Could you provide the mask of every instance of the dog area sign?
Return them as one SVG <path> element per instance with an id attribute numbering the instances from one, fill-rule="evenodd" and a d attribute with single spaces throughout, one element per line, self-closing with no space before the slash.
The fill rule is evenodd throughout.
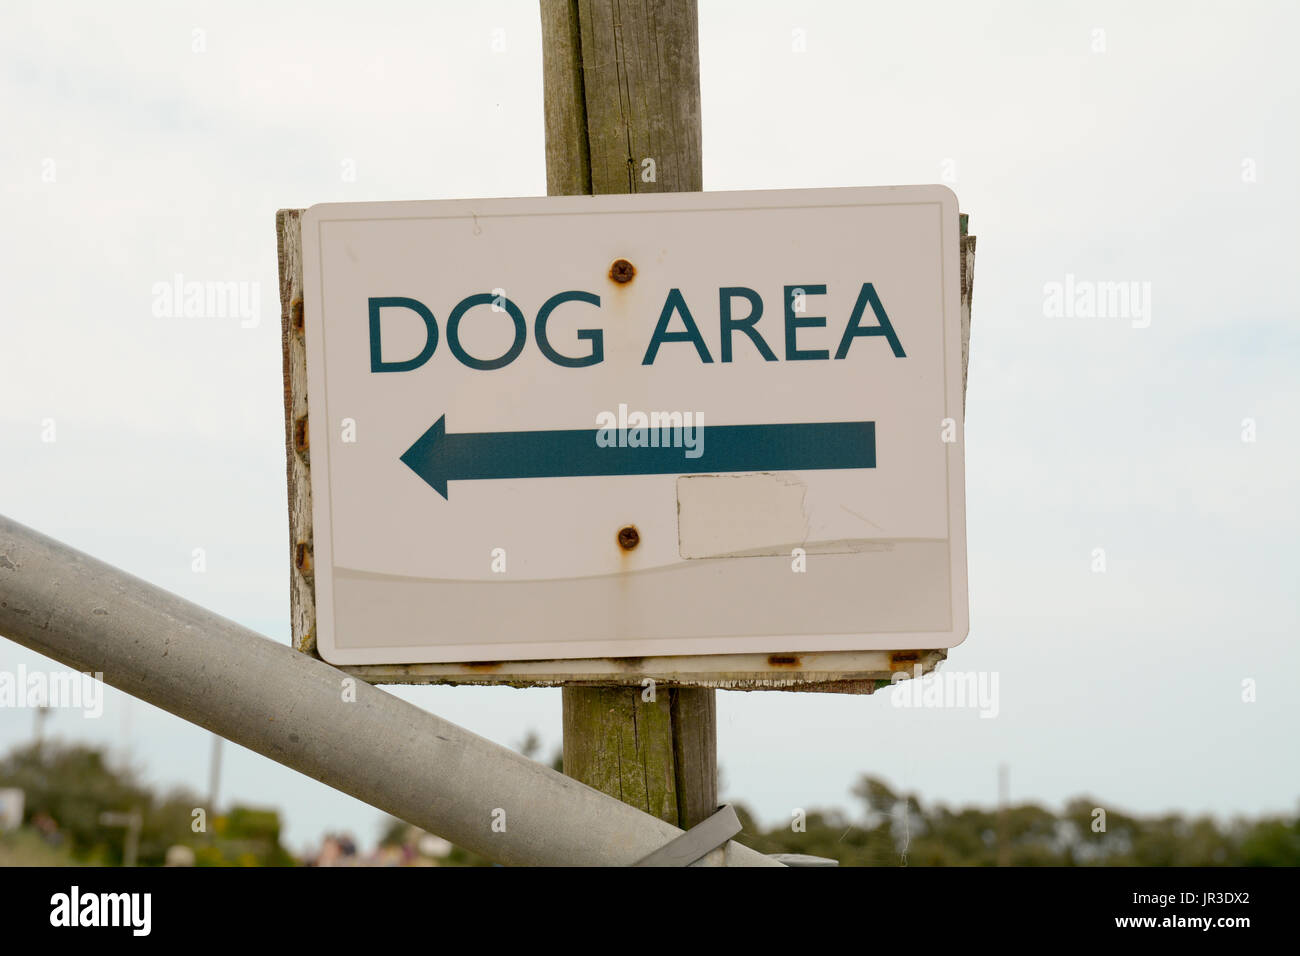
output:
<path id="1" fill-rule="evenodd" d="M 957 199 L 943 186 L 316 205 L 301 220 L 319 652 L 328 662 L 345 665 L 953 647 L 968 633 Z"/>

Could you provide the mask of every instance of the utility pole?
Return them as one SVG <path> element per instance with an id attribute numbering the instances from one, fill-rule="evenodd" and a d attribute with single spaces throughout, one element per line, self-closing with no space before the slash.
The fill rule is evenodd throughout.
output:
<path id="1" fill-rule="evenodd" d="M 212 734 L 208 796 L 208 812 L 215 818 L 217 811 L 217 802 L 221 770 L 222 750 L 223 739 L 220 735 Z"/>
<path id="2" fill-rule="evenodd" d="M 1009 801 L 1009 768 L 1007 764 L 1000 764 L 998 768 L 997 856 L 997 866 L 1011 866 L 1010 848 L 1007 825 L 1007 817 Z"/>
<path id="3" fill-rule="evenodd" d="M 541 0 L 548 195 L 702 191 L 702 161 L 697 8 L 695 0 Z M 716 707 L 714 689 L 566 685 L 563 690 L 564 773 L 678 827 L 690 828 L 715 812 L 717 806 Z"/>
<path id="4" fill-rule="evenodd" d="M 34 739 L 38 749 L 43 744 L 44 738 L 44 728 L 53 708 L 47 705 L 43 706 L 37 706 L 34 710 Z"/>

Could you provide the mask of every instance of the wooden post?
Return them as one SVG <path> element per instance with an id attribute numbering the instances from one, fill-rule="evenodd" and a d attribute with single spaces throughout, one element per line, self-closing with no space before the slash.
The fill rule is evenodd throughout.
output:
<path id="1" fill-rule="evenodd" d="M 695 0 L 541 0 L 548 193 L 552 195 L 701 191 L 702 165 L 697 10 Z M 715 690 L 698 688 L 567 686 L 563 690 L 564 773 L 681 828 L 694 826 L 717 810 Z"/>

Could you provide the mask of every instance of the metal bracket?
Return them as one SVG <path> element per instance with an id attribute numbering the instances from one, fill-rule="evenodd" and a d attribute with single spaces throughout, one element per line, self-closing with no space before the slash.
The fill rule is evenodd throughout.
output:
<path id="1" fill-rule="evenodd" d="M 688 867 L 715 849 L 724 845 L 734 836 L 741 831 L 742 827 L 733 806 L 728 804 L 719 808 L 714 814 L 632 865 L 639 867 Z"/>

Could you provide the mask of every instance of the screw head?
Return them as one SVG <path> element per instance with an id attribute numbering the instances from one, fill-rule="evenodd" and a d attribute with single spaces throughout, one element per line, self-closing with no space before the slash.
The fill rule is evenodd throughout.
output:
<path id="1" fill-rule="evenodd" d="M 621 548 L 629 551 L 635 549 L 639 543 L 639 533 L 634 526 L 629 525 L 622 528 L 618 531 L 617 538 L 618 543 Z"/>
<path id="2" fill-rule="evenodd" d="M 630 261 L 621 258 L 614 261 L 609 272 L 609 277 L 617 283 L 624 284 L 631 281 L 636 274 L 636 270 Z"/>

